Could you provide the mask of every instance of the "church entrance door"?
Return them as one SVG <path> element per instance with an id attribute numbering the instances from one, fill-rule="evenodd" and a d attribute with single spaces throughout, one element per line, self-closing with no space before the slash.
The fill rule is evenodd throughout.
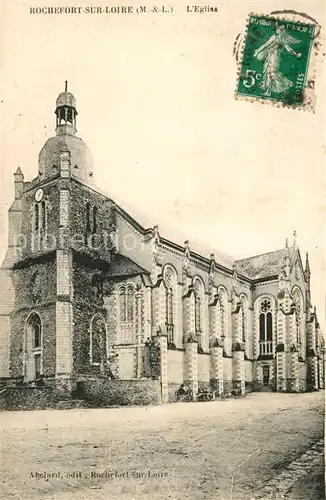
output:
<path id="1" fill-rule="evenodd" d="M 265 387 L 269 387 L 270 369 L 268 365 L 264 365 L 263 368 L 263 386 Z"/>

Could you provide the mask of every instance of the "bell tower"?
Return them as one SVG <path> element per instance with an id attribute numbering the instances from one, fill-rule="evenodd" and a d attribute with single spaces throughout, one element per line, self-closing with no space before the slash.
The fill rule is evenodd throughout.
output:
<path id="1" fill-rule="evenodd" d="M 93 170 L 93 158 L 85 142 L 76 135 L 77 131 L 76 126 L 77 111 L 76 100 L 73 94 L 68 91 L 68 83 L 66 80 L 65 85 L 65 90 L 59 94 L 56 100 L 55 114 L 56 118 L 55 135 L 47 140 L 40 152 L 39 157 L 39 178 L 40 182 L 46 182 L 59 175 L 61 159 L 61 152 L 70 152 L 70 166 L 69 171 L 71 176 L 89 185 L 94 183 Z"/>
<path id="2" fill-rule="evenodd" d="M 56 101 L 56 108 L 55 112 L 56 116 L 56 135 L 63 135 L 68 134 L 75 135 L 77 130 L 76 129 L 76 120 L 77 114 L 76 105 L 76 101 L 74 97 L 68 90 L 68 83 L 69 82 L 65 81 L 65 92 L 60 93 Z"/>

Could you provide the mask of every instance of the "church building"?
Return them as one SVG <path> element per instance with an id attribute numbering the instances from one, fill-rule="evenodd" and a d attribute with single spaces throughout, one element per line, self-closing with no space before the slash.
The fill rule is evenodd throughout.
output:
<path id="1" fill-rule="evenodd" d="M 303 392 L 324 388 L 325 366 L 324 341 L 311 295 L 311 277 L 308 254 L 302 259 L 295 235 L 292 243 L 269 253 L 238 260 L 188 241 L 173 241 L 156 226 L 148 227 L 95 186 L 92 156 L 85 142 L 76 135 L 77 106 L 75 98 L 66 88 L 56 100 L 56 135 L 47 140 L 39 154 L 38 171 L 34 179 L 26 182 L 20 167 L 14 174 L 15 198 L 9 210 L 8 248 L 1 269 L 0 342 L 0 384 L 6 388 L 19 388 L 20 393 L 34 387 L 65 391 L 72 394 L 80 387 L 89 399 L 100 395 L 109 402 L 117 396 L 121 404 L 175 401 L 176 390 L 184 383 L 190 387 L 193 400 L 202 390 L 210 388 L 216 396 L 244 395 L 249 391 Z"/>

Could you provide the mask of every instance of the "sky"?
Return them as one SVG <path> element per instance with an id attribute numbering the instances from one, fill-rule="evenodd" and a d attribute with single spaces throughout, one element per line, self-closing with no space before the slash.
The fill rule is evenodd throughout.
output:
<path id="1" fill-rule="evenodd" d="M 94 182 L 113 198 L 145 214 L 153 225 L 160 221 L 180 229 L 191 238 L 200 240 L 235 258 L 247 257 L 284 247 L 286 237 L 291 241 L 295 229 L 302 258 L 309 252 L 312 275 L 313 302 L 317 305 L 321 325 L 325 325 L 325 166 L 324 161 L 325 111 L 324 74 L 322 70 L 322 50 L 317 58 L 315 83 L 317 99 L 315 113 L 235 100 L 238 65 L 232 50 L 237 34 L 244 33 L 249 12 L 267 13 L 284 8 L 285 2 L 215 2 L 208 4 L 218 6 L 218 13 L 186 13 L 186 3 L 182 0 L 165 3 L 173 8 L 173 14 L 115 15 L 30 15 L 30 7 L 40 5 L 93 5 L 89 2 L 9 1 L 2 2 L 2 84 L 1 88 L 2 144 L 1 196 L 2 258 L 6 247 L 7 211 L 13 199 L 13 173 L 19 165 L 28 181 L 36 176 L 38 154 L 47 138 L 55 135 L 55 101 L 68 79 L 68 89 L 76 96 L 78 112 L 77 123 L 78 135 L 84 139 L 94 156 Z M 309 14 L 324 26 L 325 10 L 323 2 L 287 2 L 290 9 Z M 154 4 L 143 2 L 132 6 Z M 114 5 L 127 5 L 118 0 Z M 95 5 L 110 5 L 101 1 Z"/>

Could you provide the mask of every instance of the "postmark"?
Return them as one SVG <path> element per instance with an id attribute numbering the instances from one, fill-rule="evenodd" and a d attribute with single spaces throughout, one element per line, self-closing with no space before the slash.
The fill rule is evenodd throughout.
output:
<path id="1" fill-rule="evenodd" d="M 243 49 L 242 57 L 239 64 L 239 72 L 236 93 L 236 97 L 265 102 L 277 103 L 284 106 L 299 108 L 309 107 L 312 103 L 306 88 L 310 85 L 309 73 L 316 28 L 313 23 L 284 19 L 268 15 L 250 14 Z"/>

